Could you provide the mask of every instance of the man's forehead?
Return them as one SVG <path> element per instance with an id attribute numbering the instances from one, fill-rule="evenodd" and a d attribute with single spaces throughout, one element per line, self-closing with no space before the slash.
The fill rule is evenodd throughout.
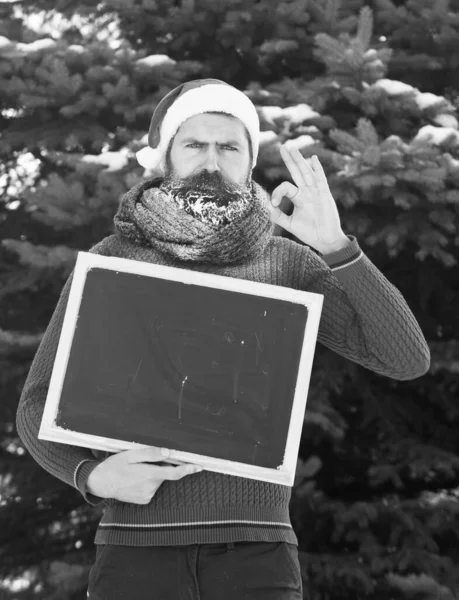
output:
<path id="1" fill-rule="evenodd" d="M 243 142 L 245 138 L 245 131 L 243 123 L 238 119 L 224 115 L 203 113 L 189 118 L 181 125 L 177 133 L 177 137 L 181 139 L 191 137 L 196 139 L 207 138 L 231 137 L 235 141 Z"/>

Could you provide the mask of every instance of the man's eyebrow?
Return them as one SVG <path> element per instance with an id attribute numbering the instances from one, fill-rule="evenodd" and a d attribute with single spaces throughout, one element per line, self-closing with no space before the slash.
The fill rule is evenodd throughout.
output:
<path id="1" fill-rule="evenodd" d="M 204 145 L 209 143 L 207 142 L 201 141 L 195 138 L 190 137 L 182 140 L 181 143 L 184 144 L 193 143 L 202 144 Z M 219 142 L 219 145 L 229 145 L 240 146 L 241 144 L 242 143 L 236 140 L 227 140 L 229 141 Z"/>

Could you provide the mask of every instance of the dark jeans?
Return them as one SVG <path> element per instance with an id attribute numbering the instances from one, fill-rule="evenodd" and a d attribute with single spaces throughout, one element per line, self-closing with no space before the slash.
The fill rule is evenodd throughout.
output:
<path id="1" fill-rule="evenodd" d="M 280 542 L 237 542 L 233 544 L 208 544 L 184 546 L 134 547 L 111 545 L 98 546 L 96 560 L 89 575 L 88 600 L 302 600 L 302 580 L 296 545 Z"/>

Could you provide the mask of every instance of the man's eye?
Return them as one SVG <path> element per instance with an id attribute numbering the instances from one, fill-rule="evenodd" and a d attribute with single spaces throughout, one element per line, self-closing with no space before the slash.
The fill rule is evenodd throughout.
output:
<path id="1" fill-rule="evenodd" d="M 186 147 L 195 148 L 199 148 L 203 146 L 203 144 L 197 143 L 189 143 L 191 144 L 187 144 Z M 225 149 L 227 149 L 231 151 L 237 151 L 237 148 L 234 147 L 229 145 L 222 145 L 221 147 Z"/>

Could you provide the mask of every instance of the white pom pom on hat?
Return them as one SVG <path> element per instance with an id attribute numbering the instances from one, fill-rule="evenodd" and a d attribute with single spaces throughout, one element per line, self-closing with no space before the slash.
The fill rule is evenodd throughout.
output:
<path id="1" fill-rule="evenodd" d="M 180 126 L 190 117 L 209 112 L 220 112 L 227 113 L 239 119 L 246 126 L 251 140 L 253 157 L 252 168 L 256 165 L 259 147 L 260 127 L 258 115 L 254 105 L 246 95 L 232 86 L 220 80 L 214 79 L 199 79 L 184 83 L 174 89 L 165 96 L 156 107 L 151 120 L 148 136 L 148 146 L 137 152 L 136 157 L 140 165 L 147 169 L 153 169 L 160 166 L 164 169 L 165 155 L 171 139 L 177 132 Z"/>

